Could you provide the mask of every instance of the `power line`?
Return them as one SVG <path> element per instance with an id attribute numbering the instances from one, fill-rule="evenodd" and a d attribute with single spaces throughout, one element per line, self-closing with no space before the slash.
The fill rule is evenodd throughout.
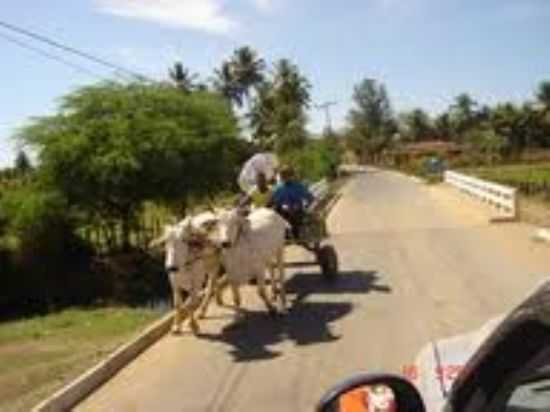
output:
<path id="1" fill-rule="evenodd" d="M 30 45 L 20 40 L 0 32 L 0 38 L 4 38 L 3 39 L 25 49 L 32 51 L 45 57 L 72 68 L 73 69 L 99 79 L 101 80 L 105 80 L 105 78 L 91 70 L 64 59 L 56 55 L 50 53 L 43 50 Z"/>
<path id="2" fill-rule="evenodd" d="M 323 110 L 324 110 L 325 114 L 326 125 L 326 129 L 330 135 L 331 133 L 332 135 L 332 119 L 330 109 L 333 106 L 337 104 L 338 103 L 333 101 L 331 102 L 327 102 L 320 104 L 314 106 L 318 109 Z"/>
<path id="3" fill-rule="evenodd" d="M 0 26 L 12 31 L 26 36 L 42 42 L 57 48 L 102 65 L 126 74 L 136 78 L 155 82 L 146 76 L 134 71 L 125 68 L 119 65 L 93 55 L 62 43 L 42 35 L 6 22 L 1 20 L 0 21 Z"/>

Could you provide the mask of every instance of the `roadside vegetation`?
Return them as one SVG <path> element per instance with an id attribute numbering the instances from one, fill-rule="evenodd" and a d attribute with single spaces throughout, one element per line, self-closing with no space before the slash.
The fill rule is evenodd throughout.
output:
<path id="1" fill-rule="evenodd" d="M 521 193 L 527 196 L 538 197 L 550 202 L 550 163 L 542 163 L 540 164 L 517 164 L 467 169 L 468 172 L 485 179 L 518 188 Z"/>
<path id="2" fill-rule="evenodd" d="M 490 181 L 517 188 L 520 195 L 520 213 L 523 219 L 530 222 L 543 225 L 548 225 L 550 221 L 550 163 L 546 162 L 536 163 L 525 163 L 496 165 L 489 167 L 467 168 L 462 170 L 466 173 Z"/>
<path id="3" fill-rule="evenodd" d="M 0 312 L 3 319 L 21 315 L 51 312 L 68 306 L 93 304 L 99 301 L 115 304 L 143 304 L 167 295 L 166 280 L 158 259 L 147 251 L 149 241 L 159 234 L 165 223 L 177 221 L 208 202 L 232 203 L 237 193 L 236 179 L 243 162 L 255 152 L 265 150 L 276 151 L 284 162 L 293 164 L 306 181 L 312 182 L 336 173 L 341 151 L 335 139 L 329 136 L 314 138 L 305 130 L 312 86 L 295 64 L 285 58 L 268 65 L 253 49 L 242 47 L 234 52 L 215 72 L 212 80 L 204 81 L 179 62 L 169 69 L 166 81 L 99 82 L 76 90 L 61 98 L 57 112 L 49 116 L 31 119 L 14 137 L 36 161 L 31 162 L 24 151 L 19 153 L 14 167 L 0 172 L 0 270 L 8 284 L 0 298 Z"/>
<path id="4" fill-rule="evenodd" d="M 62 387 L 115 349 L 148 324 L 160 316 L 160 312 L 143 309 L 117 308 L 90 308 L 86 309 L 69 309 L 58 313 L 13 321 L 0 323 L 0 411 L 13 412 L 28 411 L 45 397 Z"/>
<path id="5" fill-rule="evenodd" d="M 549 170 L 550 160 L 550 81 L 541 82 L 537 87 L 532 98 L 522 104 L 502 102 L 493 106 L 481 105 L 468 93 L 459 94 L 447 109 L 435 116 L 419 108 L 402 113 L 394 113 L 385 85 L 373 79 L 366 79 L 355 87 L 353 95 L 354 106 L 348 117 L 348 127 L 343 133 L 348 151 L 359 161 L 379 164 L 383 166 L 396 168 L 406 173 L 416 175 L 431 183 L 441 182 L 442 171 L 448 168 L 461 169 L 487 179 L 516 187 L 526 199 L 548 207 L 550 178 Z"/>
<path id="6" fill-rule="evenodd" d="M 148 243 L 160 233 L 165 224 L 174 222 L 212 202 L 224 205 L 232 205 L 238 195 L 237 176 L 245 160 L 258 151 L 275 151 L 284 162 L 294 165 L 304 180 L 311 182 L 335 175 L 343 151 L 334 135 L 312 136 L 306 129 L 307 111 L 311 103 L 311 85 L 297 66 L 285 58 L 268 65 L 252 48 L 242 47 L 229 56 L 211 76 L 204 77 L 194 74 L 179 61 L 167 70 L 167 78 L 162 81 L 99 82 L 78 89 L 61 98 L 57 110 L 49 116 L 30 119 L 14 136 L 22 150 L 11 168 L 0 170 L 0 273 L 3 283 L 0 299 L 0 410 L 24 410 L 85 370 L 160 314 L 143 308 L 162 302 L 170 295 L 161 257 L 148 250 Z"/>

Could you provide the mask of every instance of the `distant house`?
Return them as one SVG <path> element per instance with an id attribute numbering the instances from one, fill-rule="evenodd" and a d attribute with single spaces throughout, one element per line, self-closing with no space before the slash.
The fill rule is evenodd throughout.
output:
<path id="1" fill-rule="evenodd" d="M 464 147 L 452 142 L 437 140 L 431 140 L 429 141 L 425 141 L 413 143 L 408 143 L 402 144 L 395 148 L 388 151 L 387 156 L 392 160 L 392 163 L 399 164 L 413 160 L 430 156 L 436 156 L 447 159 L 451 159 L 460 155 L 465 151 Z"/>

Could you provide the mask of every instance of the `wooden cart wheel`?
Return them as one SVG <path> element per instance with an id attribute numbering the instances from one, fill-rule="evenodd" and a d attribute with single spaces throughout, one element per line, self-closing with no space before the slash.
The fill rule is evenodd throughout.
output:
<path id="1" fill-rule="evenodd" d="M 338 257 L 335 248 L 331 245 L 324 245 L 316 252 L 318 262 L 321 268 L 322 275 L 325 279 L 330 281 L 335 280 L 338 275 Z"/>

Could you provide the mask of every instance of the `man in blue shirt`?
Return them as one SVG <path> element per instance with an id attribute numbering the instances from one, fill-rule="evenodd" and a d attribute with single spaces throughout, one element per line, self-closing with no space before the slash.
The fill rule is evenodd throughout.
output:
<path id="1" fill-rule="evenodd" d="M 300 226 L 303 220 L 305 209 L 313 202 L 314 197 L 305 185 L 295 179 L 292 167 L 284 167 L 280 173 L 281 182 L 274 190 L 270 203 L 280 215 L 284 217 L 290 224 L 292 228 L 292 236 L 298 239 Z"/>

